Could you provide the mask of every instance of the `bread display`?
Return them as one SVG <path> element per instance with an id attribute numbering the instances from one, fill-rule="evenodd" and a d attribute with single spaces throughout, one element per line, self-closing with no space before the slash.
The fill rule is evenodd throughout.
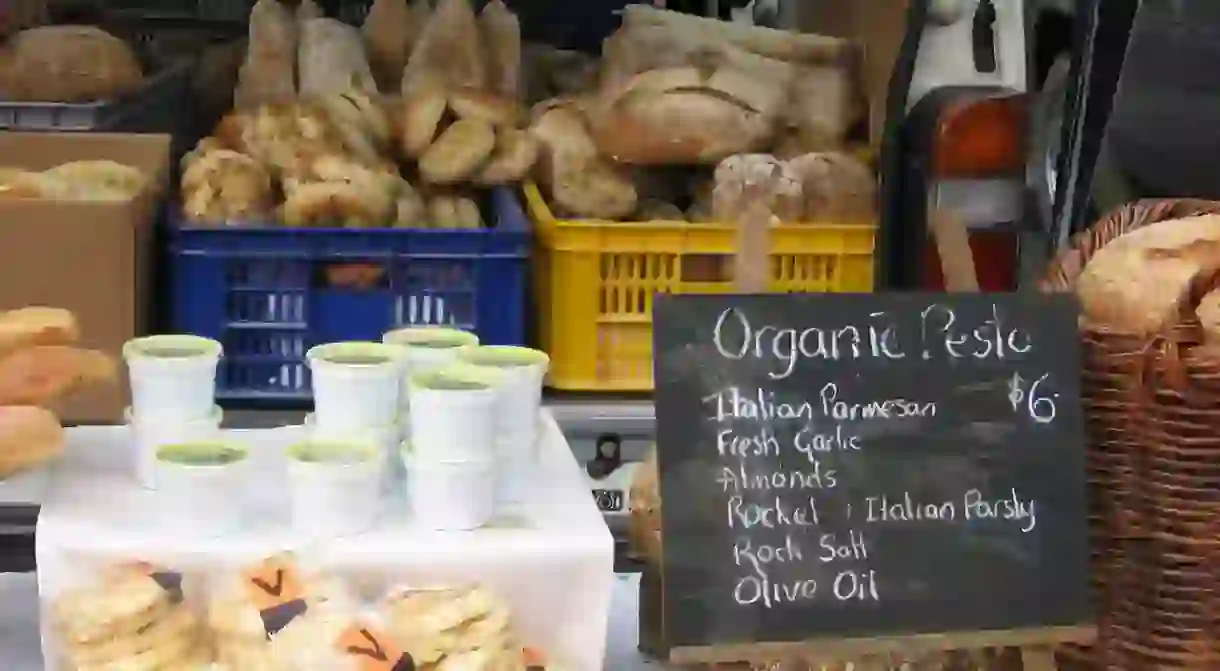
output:
<path id="1" fill-rule="evenodd" d="M 142 86 L 144 78 L 140 64 L 131 48 L 123 41 L 96 27 L 63 25 L 32 28 L 17 33 L 0 48 L 0 99 L 35 102 L 81 103 L 114 100 L 132 94 Z"/>
<path id="2" fill-rule="evenodd" d="M 47 597 L 44 611 L 62 668 L 77 670 L 106 669 L 172 669 L 186 671 L 361 671 L 361 651 L 375 646 L 386 654 L 392 668 L 433 671 L 561 671 L 536 649 L 523 645 L 514 629 L 510 606 L 491 590 L 477 584 L 392 590 L 389 597 L 366 602 L 353 589 L 359 578 L 303 569 L 295 554 L 278 554 L 241 568 L 217 567 L 205 571 L 177 572 L 137 561 L 104 564 L 86 574 L 89 578 Z"/>
<path id="3" fill-rule="evenodd" d="M 1203 215 L 1179 220 L 1161 221 L 1130 232 L 1109 242 L 1094 254 L 1079 277 L 1076 290 L 1080 300 L 1083 319 L 1091 325 L 1144 336 L 1155 335 L 1177 320 L 1179 306 L 1194 277 L 1220 270 L 1220 215 Z M 1217 324 L 1216 307 L 1218 300 L 1214 292 L 1203 297 L 1198 314 L 1205 327 Z"/>

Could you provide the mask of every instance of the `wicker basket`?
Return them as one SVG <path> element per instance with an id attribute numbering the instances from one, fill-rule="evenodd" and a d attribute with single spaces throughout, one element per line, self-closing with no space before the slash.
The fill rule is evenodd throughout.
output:
<path id="1" fill-rule="evenodd" d="M 1095 668 L 1220 669 L 1220 461 L 1220 349 L 1202 345 L 1202 328 L 1195 314 L 1200 297 L 1220 285 L 1220 272 L 1201 274 L 1182 290 L 1177 321 L 1153 337 L 1082 323 L 1082 396 L 1089 434 L 1088 471 L 1094 584 L 1099 611 L 1099 638 L 1088 657 Z M 1096 251 L 1119 236 L 1154 222 L 1220 212 L 1220 202 L 1172 200 L 1135 202 L 1118 210 L 1075 239 L 1073 247 L 1054 262 L 1042 287 L 1048 291 L 1072 291 L 1081 272 Z"/>

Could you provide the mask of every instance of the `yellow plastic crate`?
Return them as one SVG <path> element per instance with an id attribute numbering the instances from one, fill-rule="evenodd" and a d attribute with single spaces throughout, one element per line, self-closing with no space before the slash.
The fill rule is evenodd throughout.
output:
<path id="1" fill-rule="evenodd" d="M 534 224 L 537 246 L 534 265 L 540 344 L 552 357 L 548 385 L 557 389 L 575 391 L 652 391 L 652 294 L 656 293 L 730 293 L 735 231 L 732 225 L 677 222 L 621 222 L 590 220 L 556 220 L 535 184 L 524 185 L 526 205 Z M 876 222 L 781 224 L 771 229 L 770 291 L 778 293 L 862 292 L 872 291 Z"/>

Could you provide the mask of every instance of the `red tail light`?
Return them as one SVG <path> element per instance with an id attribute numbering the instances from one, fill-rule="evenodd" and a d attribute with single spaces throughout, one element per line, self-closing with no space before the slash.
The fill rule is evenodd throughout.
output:
<path id="1" fill-rule="evenodd" d="M 941 107 L 935 127 L 931 147 L 928 205 L 951 213 L 966 226 L 981 289 L 985 291 L 1008 291 L 1016 288 L 1018 248 L 1017 224 L 1022 220 L 1027 109 L 1024 95 L 981 96 L 966 95 Z M 925 256 L 923 286 L 943 290 L 944 282 L 934 244 L 928 244 Z"/>

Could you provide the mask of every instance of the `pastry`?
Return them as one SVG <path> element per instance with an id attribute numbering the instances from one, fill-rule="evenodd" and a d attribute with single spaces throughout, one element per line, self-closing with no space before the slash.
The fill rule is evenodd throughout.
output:
<path id="1" fill-rule="evenodd" d="M 408 183 L 404 180 L 397 197 L 395 208 L 396 213 L 394 225 L 402 229 L 424 224 L 428 216 L 426 203 L 420 194 Z"/>
<path id="2" fill-rule="evenodd" d="M 528 132 L 509 128 L 497 129 L 494 149 L 488 161 L 478 171 L 472 182 L 481 185 L 500 185 L 518 182 L 524 179 L 537 160 L 539 152 L 539 141 Z"/>
<path id="3" fill-rule="evenodd" d="M 107 668 L 121 662 L 123 668 L 156 670 L 164 668 L 166 664 L 185 657 L 200 644 L 197 618 L 186 606 L 173 606 L 163 616 L 138 629 L 120 633 L 111 638 L 84 642 L 67 641 L 63 653 L 75 669 Z"/>
<path id="4" fill-rule="evenodd" d="M 401 79 L 415 36 L 415 32 L 419 29 L 407 0 L 373 0 L 362 26 L 363 38 L 372 70 L 382 92 L 396 91 L 401 83 Z"/>
<path id="5" fill-rule="evenodd" d="M 487 89 L 509 99 L 519 99 L 521 91 L 522 44 L 519 18 L 500 0 L 492 0 L 485 4 L 478 17 L 481 38 L 487 55 Z"/>
<path id="6" fill-rule="evenodd" d="M 520 121 L 520 109 L 516 102 L 511 99 L 471 89 L 456 89 L 451 91 L 448 97 L 448 105 L 459 119 L 478 119 L 495 126 L 515 127 Z"/>
<path id="7" fill-rule="evenodd" d="M 298 68 L 299 93 L 303 96 L 325 96 L 345 93 L 352 90 L 376 93 L 377 86 L 365 54 L 363 39 L 358 29 L 331 18 L 314 18 L 301 22 L 300 27 L 297 62 Z"/>
<path id="8" fill-rule="evenodd" d="M 802 183 L 802 198 L 796 214 L 787 216 L 777 213 L 781 220 L 843 223 L 870 222 L 875 219 L 877 208 L 876 180 L 870 167 L 853 156 L 840 152 L 819 152 L 799 156 L 787 162 Z"/>
<path id="9" fill-rule="evenodd" d="M 447 108 L 446 96 L 438 89 L 426 87 L 404 98 L 401 115 L 401 148 L 404 155 L 413 158 L 419 158 L 432 143 L 437 134 L 439 126 Z"/>
<path id="10" fill-rule="evenodd" d="M 619 169 L 612 167 L 599 159 L 575 159 L 562 154 L 550 159 L 546 179 L 553 201 L 565 212 L 578 217 L 610 219 L 620 219 L 632 213 L 637 207 L 638 195 L 630 178 Z"/>
<path id="11" fill-rule="evenodd" d="M 447 228 L 456 227 L 459 216 L 457 210 L 457 202 L 455 198 L 445 195 L 435 195 L 427 202 L 427 214 L 431 224 L 440 228 Z"/>
<path id="12" fill-rule="evenodd" d="M 59 308 L 41 307 L 34 306 L 0 312 L 0 356 L 20 348 L 43 345 L 70 345 L 80 338 L 80 327 L 73 312 Z"/>
<path id="13" fill-rule="evenodd" d="M 635 218 L 644 221 L 681 221 L 685 219 L 683 211 L 671 202 L 651 199 L 646 199 L 639 203 Z"/>
<path id="14" fill-rule="evenodd" d="M 386 603 L 386 625 L 390 634 L 419 664 L 440 664 L 439 669 L 448 661 L 456 669 L 468 668 L 462 665 L 482 661 L 488 664 L 506 654 L 520 663 L 521 650 L 511 630 L 509 611 L 506 604 L 484 588 L 474 586 L 408 592 L 392 596 Z"/>
<path id="15" fill-rule="evenodd" d="M 52 626 L 66 644 L 102 643 L 120 636 L 137 632 L 159 621 L 174 611 L 175 594 L 165 588 L 149 574 L 133 571 L 126 571 L 106 576 L 97 583 L 71 589 L 54 598 L 51 603 L 50 614 Z"/>
<path id="16" fill-rule="evenodd" d="M 477 204 L 471 198 L 463 197 L 455 198 L 454 205 L 454 223 L 457 228 L 475 230 L 483 228 L 483 221 Z"/>
<path id="17" fill-rule="evenodd" d="M 41 405 L 69 394 L 87 385 L 111 381 L 116 377 L 117 369 L 114 360 L 103 352 L 62 345 L 41 345 L 14 350 L 0 358 L 0 405 Z"/>
<path id="18" fill-rule="evenodd" d="M 387 225 L 393 216 L 395 204 L 391 194 L 366 184 L 343 182 L 315 182 L 301 184 L 289 190 L 281 209 L 281 219 L 284 225 L 298 227 L 312 226 L 335 227 L 341 226 L 359 228 L 375 227 Z"/>
<path id="19" fill-rule="evenodd" d="M 182 177 L 183 213 L 188 220 L 199 222 L 218 222 L 227 223 L 265 220 L 274 211 L 272 179 L 262 164 L 248 156 L 231 150 L 219 149 L 204 154 L 191 163 L 184 172 Z"/>
<path id="20" fill-rule="evenodd" d="M 70 183 L 75 191 L 83 195 L 91 194 L 91 199 L 130 199 L 138 195 L 147 185 L 147 176 L 138 168 L 107 160 L 86 160 L 65 163 L 44 171 L 44 176 Z"/>
<path id="21" fill-rule="evenodd" d="M 471 176 L 490 157 L 495 145 L 495 133 L 493 127 L 485 121 L 471 118 L 457 120 L 445 130 L 420 158 L 419 165 L 420 176 L 426 181 L 435 184 L 455 184 Z"/>
<path id="22" fill-rule="evenodd" d="M 54 457 L 62 452 L 65 437 L 63 427 L 54 413 L 41 407 L 18 405 L 0 406 L 0 473 L 8 475 L 44 462 Z"/>

